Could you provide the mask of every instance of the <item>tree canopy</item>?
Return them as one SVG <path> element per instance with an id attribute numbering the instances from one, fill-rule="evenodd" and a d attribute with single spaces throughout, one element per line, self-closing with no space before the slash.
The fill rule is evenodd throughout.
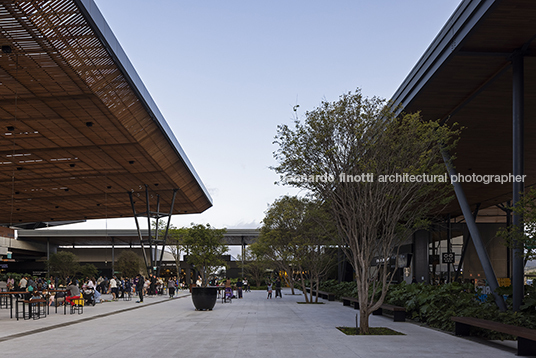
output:
<path id="1" fill-rule="evenodd" d="M 522 250 L 525 262 L 536 259 L 536 188 L 532 188 L 525 192 L 520 201 L 517 202 L 515 206 L 506 208 L 521 217 L 521 226 L 513 225 L 506 228 L 500 228 L 497 234 L 500 237 L 504 238 L 507 244 L 511 248 L 516 248 L 518 244 L 523 245 L 524 250 Z"/>
<path id="2" fill-rule="evenodd" d="M 207 286 L 209 276 L 215 273 L 218 268 L 222 266 L 227 266 L 222 257 L 229 249 L 222 240 L 227 229 L 217 229 L 213 228 L 208 224 L 205 225 L 201 224 L 193 225 L 187 229 L 187 233 L 184 233 L 182 244 L 188 248 L 188 252 L 187 261 L 191 264 L 198 270 L 202 278 L 203 286 Z"/>
<path id="3" fill-rule="evenodd" d="M 284 277 L 292 290 L 294 286 L 295 274 L 299 275 L 303 293 L 305 291 L 303 274 L 306 270 L 310 282 L 317 283 L 320 279 L 334 263 L 333 253 L 325 249 L 332 243 L 336 234 L 331 217 L 323 204 L 316 200 L 291 196 L 284 196 L 274 201 L 266 213 L 259 239 L 254 249 L 256 253 L 263 254 L 271 259 L 278 269 L 286 273 Z M 306 303 L 310 300 L 305 294 Z"/>
<path id="4" fill-rule="evenodd" d="M 51 255 L 47 263 L 49 270 L 52 274 L 64 279 L 68 277 L 73 277 L 79 272 L 80 268 L 79 259 L 74 253 L 66 251 L 61 251 Z"/>
<path id="5" fill-rule="evenodd" d="M 371 263 L 375 257 L 384 260 L 392 256 L 394 250 L 409 234 L 426 223 L 431 211 L 445 205 L 452 197 L 445 165 L 442 159 L 441 150 L 453 150 L 459 134 L 458 130 L 437 121 L 423 121 L 418 113 L 396 115 L 385 99 L 364 97 L 359 89 L 352 93 L 343 94 L 336 102 L 322 102 L 320 106 L 306 114 L 303 122 L 296 118 L 293 129 L 286 125 L 279 125 L 275 142 L 279 146 L 274 155 L 279 164 L 273 169 L 280 174 L 281 183 L 306 189 L 315 197 L 329 205 L 339 235 L 340 243 L 346 250 L 347 257 L 354 267 L 360 302 L 362 332 L 368 333 L 368 315 L 382 304 L 391 278 L 386 265 L 371 270 Z M 381 289 L 379 297 L 370 293 Z M 369 288 L 369 282 L 373 282 L 373 287 Z"/>

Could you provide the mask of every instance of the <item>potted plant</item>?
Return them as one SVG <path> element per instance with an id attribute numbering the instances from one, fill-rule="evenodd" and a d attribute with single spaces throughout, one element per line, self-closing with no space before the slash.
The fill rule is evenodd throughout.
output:
<path id="1" fill-rule="evenodd" d="M 192 300 L 196 310 L 212 310 L 216 302 L 218 288 L 208 286 L 209 277 L 213 276 L 221 266 L 227 266 L 222 256 L 228 251 L 228 247 L 222 241 L 226 229 L 214 229 L 209 224 L 205 225 L 200 224 L 196 225 L 193 224 L 188 230 L 186 235 L 184 235 L 182 244 L 187 247 L 187 260 L 198 272 L 201 278 L 201 286 L 192 287 Z"/>

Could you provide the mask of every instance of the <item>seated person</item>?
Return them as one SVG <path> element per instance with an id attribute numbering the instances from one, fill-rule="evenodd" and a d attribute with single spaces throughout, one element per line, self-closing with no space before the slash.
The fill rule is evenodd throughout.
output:
<path id="1" fill-rule="evenodd" d="M 33 290 L 32 294 L 30 298 L 30 300 L 41 299 L 42 299 L 41 292 L 36 290 Z"/>
<path id="2" fill-rule="evenodd" d="M 80 298 L 80 290 L 75 280 L 73 280 L 66 288 L 69 294 L 65 299 L 68 304 L 72 304 L 72 300 L 75 299 Z"/>
<path id="3" fill-rule="evenodd" d="M 50 296 L 49 305 L 50 306 L 57 303 L 58 305 L 59 306 L 63 304 L 65 300 L 65 293 L 63 292 L 56 292 L 55 295 L 52 295 Z"/>
<path id="4" fill-rule="evenodd" d="M 98 290 L 94 290 L 94 297 L 95 303 L 100 303 L 101 301 L 101 294 Z"/>

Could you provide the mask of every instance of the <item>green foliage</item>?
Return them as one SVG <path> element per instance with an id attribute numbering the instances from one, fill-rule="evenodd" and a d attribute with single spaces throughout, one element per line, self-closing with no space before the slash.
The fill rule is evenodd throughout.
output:
<path id="1" fill-rule="evenodd" d="M 357 287 L 355 282 L 342 282 L 340 283 L 336 280 L 328 280 L 320 282 L 320 290 L 322 291 L 329 292 L 334 294 L 336 299 L 341 300 L 342 297 L 353 297 L 357 298 L 358 294 Z"/>
<path id="2" fill-rule="evenodd" d="M 96 266 L 92 264 L 91 264 L 80 265 L 79 272 L 83 279 L 84 278 L 89 277 L 87 278 L 97 277 L 98 275 L 98 270 Z"/>
<path id="3" fill-rule="evenodd" d="M 121 252 L 115 264 L 115 270 L 119 271 L 123 277 L 135 277 L 141 270 L 142 266 L 142 261 L 140 257 L 132 251 L 126 250 Z"/>
<path id="4" fill-rule="evenodd" d="M 358 89 L 354 92 L 340 95 L 339 100 L 331 103 L 324 101 L 315 109 L 306 113 L 304 121 L 296 119 L 293 128 L 286 125 L 278 126 L 275 142 L 279 147 L 273 155 L 279 164 L 273 169 L 280 175 L 281 183 L 307 190 L 316 198 L 329 206 L 342 245 L 355 271 L 356 283 L 362 297 L 368 296 L 369 283 L 373 281 L 373 292 L 376 297 L 376 287 L 381 287 L 382 292 L 378 297 L 378 302 L 382 301 L 390 283 L 387 269 L 371 270 L 368 264 L 375 256 L 390 257 L 394 249 L 416 229 L 425 224 L 430 211 L 452 198 L 452 189 L 445 176 L 446 170 L 441 151 L 454 149 L 460 131 L 436 121 L 423 121 L 419 113 L 409 114 L 398 114 L 384 98 L 365 98 Z M 368 326 L 368 316 L 374 303 L 370 302 L 366 307 L 362 304 L 361 327 L 366 330 Z M 434 180 L 403 180 L 397 178 L 415 175 L 442 179 Z"/>
<path id="5" fill-rule="evenodd" d="M 266 213 L 261 230 L 261 234 L 256 244 L 253 248 L 254 253 L 272 261 L 279 271 L 288 273 L 284 277 L 292 288 L 294 276 L 292 271 L 302 272 L 307 271 L 309 278 L 316 282 L 326 275 L 335 262 L 335 256 L 329 246 L 334 242 L 334 238 L 337 234 L 330 214 L 326 205 L 320 201 L 307 198 L 302 198 L 294 196 L 284 196 L 274 201 Z"/>
<path id="6" fill-rule="evenodd" d="M 522 226 L 511 226 L 506 228 L 502 228 L 497 232 L 497 236 L 503 238 L 507 246 L 513 249 L 516 249 L 516 243 L 523 245 L 524 249 L 524 260 L 532 260 L 536 259 L 536 188 L 531 188 L 529 191 L 525 192 L 520 201 L 513 207 L 508 207 L 508 209 L 519 215 L 521 219 Z"/>
<path id="7" fill-rule="evenodd" d="M 246 248 L 245 252 L 244 263 L 242 263 L 242 257 L 239 255 L 237 263 L 239 268 L 244 270 L 244 274 L 248 279 L 250 286 L 257 285 L 255 286 L 260 286 L 263 281 L 265 275 L 266 269 L 270 269 L 273 264 L 263 252 L 259 249 L 257 249 L 258 245 L 257 243 L 253 243 L 253 244 Z"/>
<path id="8" fill-rule="evenodd" d="M 454 331 L 454 324 L 449 317 L 459 316 L 480 318 L 535 329 L 536 325 L 536 312 L 533 306 L 527 307 L 526 311 L 515 313 L 509 311 L 501 313 L 494 302 L 482 302 L 477 299 L 478 294 L 472 284 L 451 283 L 439 286 L 426 285 L 422 283 L 416 284 L 403 284 L 391 285 L 385 302 L 406 307 L 408 317 L 436 328 L 449 331 Z M 474 333 L 489 339 L 503 339 L 512 338 L 506 335 L 486 330 L 475 329 Z M 530 302 L 535 295 L 531 292 L 527 298 Z"/>
<path id="9" fill-rule="evenodd" d="M 183 236 L 183 245 L 188 246 L 188 262 L 194 266 L 200 273 L 203 281 L 203 286 L 207 286 L 209 276 L 213 274 L 218 267 L 227 266 L 222 257 L 228 250 L 227 245 L 222 240 L 226 229 L 214 229 L 209 224 L 205 225 L 199 224 L 193 224 Z"/>
<path id="10" fill-rule="evenodd" d="M 74 277 L 76 273 L 80 271 L 80 266 L 78 257 L 73 253 L 66 251 L 60 251 L 60 252 L 50 255 L 50 259 L 47 261 L 47 265 L 51 274 L 59 277 L 62 279 L 69 277 Z"/>

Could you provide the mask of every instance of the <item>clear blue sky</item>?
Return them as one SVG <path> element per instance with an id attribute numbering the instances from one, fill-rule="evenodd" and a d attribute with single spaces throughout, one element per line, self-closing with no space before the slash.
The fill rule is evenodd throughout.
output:
<path id="1" fill-rule="evenodd" d="M 292 124 L 292 106 L 299 104 L 299 116 L 319 105 L 322 100 L 334 101 L 343 93 L 360 87 L 365 95 L 390 98 L 457 7 L 461 0 L 374 0 L 286 1 L 156 0 L 94 0 L 97 4 L 213 198 L 214 206 L 202 214 L 173 217 L 173 225 L 186 226 L 192 223 L 209 223 L 214 227 L 243 228 L 258 227 L 269 204 L 281 195 L 298 193 L 295 189 L 273 185 L 279 178 L 269 167 L 276 164 L 272 155 L 277 146 L 272 144 L 278 124 Z M 120 219 L 85 223 L 71 228 L 135 228 L 133 219 Z"/>

